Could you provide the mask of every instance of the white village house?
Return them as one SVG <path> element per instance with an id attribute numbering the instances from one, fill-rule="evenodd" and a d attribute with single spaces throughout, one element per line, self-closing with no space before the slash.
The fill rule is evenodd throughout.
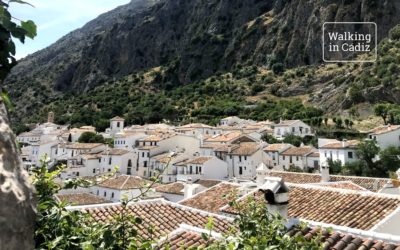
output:
<path id="1" fill-rule="evenodd" d="M 275 125 L 274 126 L 274 132 L 273 136 L 276 138 L 280 139 L 290 134 L 302 137 L 308 136 L 312 136 L 314 135 L 312 130 L 310 126 L 300 120 L 284 120 L 279 123 Z"/>
<path id="2" fill-rule="evenodd" d="M 340 161 L 343 166 L 347 163 L 353 162 L 358 160 L 356 153 L 357 145 L 361 142 L 357 140 L 348 140 L 350 141 L 345 140 L 341 141 L 329 139 L 318 139 L 320 163 L 321 166 L 324 167 L 328 166 L 328 159 L 331 159 L 333 161 Z"/>
<path id="3" fill-rule="evenodd" d="M 369 139 L 375 140 L 381 149 L 385 149 L 391 146 L 400 147 L 400 125 L 385 125 L 373 129 L 373 130 L 369 131 L 369 136 L 368 134 Z"/>

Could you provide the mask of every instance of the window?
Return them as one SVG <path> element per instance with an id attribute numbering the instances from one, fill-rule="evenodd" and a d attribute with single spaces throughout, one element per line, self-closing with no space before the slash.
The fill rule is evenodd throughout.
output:
<path id="1" fill-rule="evenodd" d="M 101 158 L 99 158 L 99 163 L 101 163 Z"/>
<path id="2" fill-rule="evenodd" d="M 147 161 L 144 161 L 144 167 L 147 167 Z"/>
<path id="3" fill-rule="evenodd" d="M 299 161 L 299 156 L 296 156 L 296 161 Z"/>
<path id="4" fill-rule="evenodd" d="M 117 122 L 117 126 L 119 129 L 120 126 L 120 122 Z"/>
<path id="5" fill-rule="evenodd" d="M 292 163 L 292 156 L 290 156 L 289 159 L 290 163 Z"/>
<path id="6" fill-rule="evenodd" d="M 348 152 L 348 158 L 352 159 L 353 157 L 353 152 Z"/>
<path id="7" fill-rule="evenodd" d="M 96 173 L 96 169 L 94 167 L 93 172 L 94 173 Z"/>
<path id="8" fill-rule="evenodd" d="M 111 197 L 112 198 L 114 198 L 114 192 L 112 192 Z"/>
<path id="9" fill-rule="evenodd" d="M 148 151 L 147 156 L 148 157 L 150 157 L 150 153 Z"/>
<path id="10" fill-rule="evenodd" d="M 191 164 L 189 168 L 189 173 L 192 174 L 192 169 L 193 171 Z"/>
<path id="11" fill-rule="evenodd" d="M 113 164 L 112 163 L 112 159 L 113 158 L 109 157 L 109 165 Z"/>
<path id="12" fill-rule="evenodd" d="M 202 167 L 199 167 L 199 174 L 202 174 Z"/>
<path id="13" fill-rule="evenodd" d="M 132 167 L 132 160 L 130 158 L 128 161 L 128 165 L 126 166 L 129 167 L 127 168 Z"/>
<path id="14" fill-rule="evenodd" d="M 111 172 L 111 169 L 109 167 L 108 172 Z"/>
<path id="15" fill-rule="evenodd" d="M 244 160 L 246 161 L 247 160 L 247 156 L 244 156 Z"/>
<path id="16" fill-rule="evenodd" d="M 76 176 L 79 176 L 81 174 L 78 172 L 76 172 Z"/>
<path id="17" fill-rule="evenodd" d="M 295 131 L 295 127 L 292 127 L 292 133 L 296 132 Z"/>
<path id="18" fill-rule="evenodd" d="M 239 175 L 242 175 L 243 173 L 243 168 L 241 167 L 239 167 Z"/>
<path id="19" fill-rule="evenodd" d="M 198 166 L 196 166 L 196 174 L 200 173 L 198 171 Z"/>
<path id="20" fill-rule="evenodd" d="M 99 195 L 99 190 L 97 190 L 97 195 Z"/>
<path id="21" fill-rule="evenodd" d="M 327 151 L 324 151 L 324 156 L 327 157 Z"/>
<path id="22" fill-rule="evenodd" d="M 285 156 L 282 156 L 282 159 L 285 160 Z"/>
<path id="23" fill-rule="evenodd" d="M 144 159 L 145 154 L 146 153 L 142 152 L 142 156 Z"/>
<path id="24" fill-rule="evenodd" d="M 105 198 L 107 194 L 105 190 L 104 192 L 104 196 Z"/>
<path id="25" fill-rule="evenodd" d="M 239 161 L 240 163 L 242 159 L 240 155 L 239 157 Z"/>
<path id="26" fill-rule="evenodd" d="M 131 175 L 132 173 L 131 172 L 131 168 L 128 168 L 127 171 L 127 175 Z"/>

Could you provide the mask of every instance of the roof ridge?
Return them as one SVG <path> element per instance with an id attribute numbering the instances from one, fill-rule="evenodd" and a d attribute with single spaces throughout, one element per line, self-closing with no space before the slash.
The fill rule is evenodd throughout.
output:
<path id="1" fill-rule="evenodd" d="M 130 178 L 132 176 L 126 175 L 127 178 L 126 179 L 121 185 L 120 187 L 121 191 L 125 185 Z"/>
<path id="2" fill-rule="evenodd" d="M 319 189 L 325 191 L 332 191 L 337 193 L 346 194 L 355 194 L 361 196 L 371 196 L 383 198 L 400 200 L 400 196 L 392 194 L 388 194 L 372 192 L 362 192 L 354 190 L 335 188 L 333 188 L 325 186 L 320 186 L 309 184 L 303 184 L 287 183 L 290 189 L 291 186 L 300 188 L 313 189 Z"/>

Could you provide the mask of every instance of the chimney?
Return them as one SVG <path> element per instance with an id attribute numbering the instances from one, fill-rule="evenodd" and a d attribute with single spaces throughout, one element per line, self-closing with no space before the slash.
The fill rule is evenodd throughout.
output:
<path id="1" fill-rule="evenodd" d="M 192 197 L 195 193 L 195 188 L 196 188 L 194 184 L 192 182 L 191 178 L 188 178 L 186 183 L 184 185 L 184 199 L 186 199 Z"/>
<path id="2" fill-rule="evenodd" d="M 289 189 L 282 179 L 278 177 L 267 177 L 264 179 L 265 183 L 260 187 L 259 191 L 263 193 L 269 212 L 273 214 L 278 212 L 284 219 L 288 219 L 288 211 L 289 193 Z"/>
<path id="3" fill-rule="evenodd" d="M 344 149 L 347 145 L 347 139 L 343 139 L 342 142 L 342 146 Z"/>
<path id="4" fill-rule="evenodd" d="M 329 182 L 330 180 L 329 166 L 321 166 L 320 173 L 321 171 L 321 182 Z"/>
<path id="5" fill-rule="evenodd" d="M 266 176 L 267 177 L 269 169 L 268 168 L 262 161 L 257 168 L 256 171 L 256 180 L 258 185 L 260 185 L 264 184 L 265 180 Z"/>

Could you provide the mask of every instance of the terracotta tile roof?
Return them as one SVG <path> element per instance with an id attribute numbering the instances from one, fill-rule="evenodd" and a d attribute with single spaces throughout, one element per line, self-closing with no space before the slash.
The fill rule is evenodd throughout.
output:
<path id="1" fill-rule="evenodd" d="M 145 138 L 139 140 L 141 141 L 146 142 L 158 142 L 164 139 L 162 136 L 158 135 L 151 135 Z"/>
<path id="2" fill-rule="evenodd" d="M 158 192 L 173 194 L 184 195 L 184 191 L 183 193 L 184 187 L 184 183 L 180 182 L 173 182 L 175 183 L 163 184 L 165 185 L 160 185 L 154 189 Z"/>
<path id="3" fill-rule="evenodd" d="M 223 134 L 210 137 L 205 140 L 207 142 L 228 142 L 242 135 L 242 132 L 238 131 L 233 131 L 235 132 L 231 132 Z"/>
<path id="4" fill-rule="evenodd" d="M 97 143 L 73 143 L 68 145 L 67 144 L 66 148 L 71 149 L 90 149 L 98 147 L 103 145 L 105 144 Z"/>
<path id="5" fill-rule="evenodd" d="M 375 240 L 368 238 L 357 236 L 347 233 L 342 233 L 333 231 L 329 231 L 325 229 L 315 228 L 306 228 L 301 230 L 297 227 L 293 227 L 288 231 L 287 235 L 294 237 L 299 235 L 303 235 L 307 239 L 313 238 L 321 233 L 322 237 L 321 242 L 323 242 L 323 246 L 322 249 L 327 250 L 400 250 L 400 244 L 394 244 L 382 241 L 383 240 Z"/>
<path id="6" fill-rule="evenodd" d="M 178 127 L 178 129 L 183 128 L 215 128 L 213 127 L 205 124 L 199 123 L 190 123 L 192 124 L 187 124 L 180 127 Z"/>
<path id="7" fill-rule="evenodd" d="M 324 182 L 312 184 L 311 185 L 321 186 L 325 187 L 341 189 L 344 189 L 358 191 L 368 191 L 368 190 L 350 181 L 340 181 L 336 182 Z"/>
<path id="8" fill-rule="evenodd" d="M 208 143 L 210 144 L 204 144 L 199 148 L 216 148 L 221 147 L 221 144 L 217 143 L 219 144 L 214 144 Z"/>
<path id="9" fill-rule="evenodd" d="M 72 205 L 83 205 L 96 204 L 107 203 L 111 203 L 111 201 L 109 201 L 101 197 L 91 194 L 85 193 L 77 193 L 73 194 L 59 194 L 55 195 L 56 199 L 63 202 L 66 202 Z"/>
<path id="10" fill-rule="evenodd" d="M 392 180 L 388 178 L 361 177 L 354 176 L 330 175 L 330 182 L 345 181 L 350 181 L 362 187 L 371 191 L 376 192 L 382 189 L 386 183 L 390 182 Z M 313 183 L 317 183 L 321 182 L 321 178 L 320 174 L 301 173 L 297 172 L 275 171 L 271 171 L 267 174 L 270 176 L 283 178 L 284 181 L 288 183 L 296 183 L 300 184 Z"/>
<path id="11" fill-rule="evenodd" d="M 124 175 L 120 175 L 105 180 L 98 184 L 98 186 L 106 188 L 121 190 L 136 189 L 143 188 L 147 182 L 147 181 L 139 177 L 135 176 Z"/>
<path id="12" fill-rule="evenodd" d="M 116 156 L 124 155 L 130 152 L 130 151 L 123 149 L 110 148 L 106 150 L 105 150 L 100 154 L 105 155 L 118 155 Z"/>
<path id="13" fill-rule="evenodd" d="M 319 147 L 321 149 L 341 149 L 352 148 L 356 148 L 360 141 L 356 140 L 350 140 L 348 141 L 341 141 L 331 142 L 326 144 Z"/>
<path id="14" fill-rule="evenodd" d="M 129 214 L 142 219 L 142 224 L 132 226 L 138 230 L 138 234 L 146 238 L 150 235 L 148 229 L 149 228 L 153 228 L 153 233 L 151 236 L 154 239 L 160 238 L 167 235 L 176 229 L 179 228 L 180 224 L 187 224 L 195 227 L 204 228 L 210 217 L 213 218 L 214 226 L 213 230 L 220 233 L 228 231 L 231 227 L 231 223 L 228 218 L 214 214 L 212 214 L 187 207 L 181 206 L 175 203 L 159 200 L 148 201 L 133 203 L 127 206 Z M 120 205 L 114 205 L 112 206 L 104 206 L 84 208 L 81 211 L 89 213 L 92 218 L 99 222 L 113 222 L 113 216 L 121 212 L 122 208 Z"/>
<path id="15" fill-rule="evenodd" d="M 384 125 L 386 126 L 381 126 L 373 129 L 370 131 L 368 132 L 372 135 L 378 135 L 383 134 L 394 131 L 400 129 L 400 125 Z"/>
<path id="16" fill-rule="evenodd" d="M 330 181 L 334 182 L 339 181 L 350 181 L 358 185 L 371 191 L 376 192 L 382 189 L 386 183 L 390 182 L 392 180 L 388 178 L 379 178 L 367 177 L 347 176 L 335 175 L 331 175 L 330 177 Z"/>
<path id="17" fill-rule="evenodd" d="M 282 178 L 284 182 L 289 183 L 296 183 L 300 184 L 313 183 L 317 183 L 321 182 L 321 176 L 318 174 L 301 173 L 297 172 L 277 171 L 270 171 L 267 175 L 274 177 L 278 177 Z"/>
<path id="18" fill-rule="evenodd" d="M 201 157 L 192 158 L 194 159 L 190 159 L 184 163 L 188 164 L 203 164 L 208 161 L 214 158 L 210 156 L 199 156 Z"/>
<path id="19" fill-rule="evenodd" d="M 304 156 L 312 152 L 315 148 L 308 146 L 304 146 L 302 147 L 292 147 L 282 152 L 281 155 L 290 156 L 290 155 L 299 156 Z"/>
<path id="20" fill-rule="evenodd" d="M 288 215 L 292 217 L 341 226 L 365 230 L 369 230 L 389 215 L 400 206 L 400 197 L 373 193 L 359 192 L 355 191 L 334 189 L 323 187 L 318 187 L 310 185 L 303 185 L 289 184 L 289 202 Z M 250 195 L 256 197 L 256 200 L 263 200 L 263 193 L 256 191 L 241 198 L 239 202 L 245 202 Z M 220 209 L 224 213 L 237 214 L 234 208 L 226 206 Z"/>
<path id="21" fill-rule="evenodd" d="M 254 154 L 260 147 L 261 146 L 257 143 L 249 142 L 243 142 L 237 147 L 232 149 L 230 153 L 232 155 L 244 155 L 249 156 Z"/>
<path id="22" fill-rule="evenodd" d="M 313 152 L 310 154 L 306 156 L 309 157 L 319 157 L 320 155 L 320 153 L 318 152 Z"/>
<path id="23" fill-rule="evenodd" d="M 92 160 L 101 158 L 99 154 L 83 154 L 79 156 L 87 160 Z"/>
<path id="24" fill-rule="evenodd" d="M 277 143 L 275 144 L 271 144 L 264 148 L 263 150 L 266 152 L 277 152 L 282 150 L 288 147 L 294 147 L 290 144 Z"/>
<path id="25" fill-rule="evenodd" d="M 231 194 L 235 197 L 235 192 L 236 194 L 240 186 L 236 184 L 226 183 L 221 183 L 211 188 L 197 194 L 188 199 L 183 200 L 179 203 L 183 205 L 203 210 L 210 212 L 219 212 L 219 209 L 229 203 L 232 199 Z"/>
<path id="26" fill-rule="evenodd" d="M 177 230 L 177 232 L 174 232 L 170 234 L 166 240 L 166 241 L 161 244 L 160 249 L 165 250 L 194 249 L 202 249 L 208 246 L 214 242 L 216 240 L 212 237 L 209 242 L 203 239 L 200 232 L 187 231 L 183 230 Z"/>
<path id="27" fill-rule="evenodd" d="M 167 152 L 169 153 L 163 153 L 158 155 L 152 156 L 153 159 L 161 163 L 167 163 L 171 161 L 172 161 L 171 154 L 172 153 Z"/>
<path id="28" fill-rule="evenodd" d="M 209 188 L 219 184 L 223 181 L 219 180 L 212 180 L 204 179 L 200 179 L 198 180 L 193 183 L 198 184 L 207 188 Z"/>

